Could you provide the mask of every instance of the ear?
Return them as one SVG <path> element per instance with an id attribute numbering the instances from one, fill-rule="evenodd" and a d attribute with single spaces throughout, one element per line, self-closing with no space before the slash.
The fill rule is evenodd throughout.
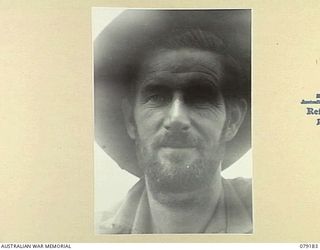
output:
<path id="1" fill-rule="evenodd" d="M 247 102 L 243 99 L 241 99 L 237 101 L 231 101 L 227 108 L 227 118 L 225 130 L 225 142 L 230 141 L 234 138 L 238 131 L 245 117 L 247 110 Z"/>
<path id="2" fill-rule="evenodd" d="M 134 120 L 133 109 L 133 108 L 128 99 L 126 98 L 122 100 L 122 111 L 124 118 L 125 123 L 127 132 L 129 136 L 132 140 L 135 140 L 136 138 L 136 128 Z"/>

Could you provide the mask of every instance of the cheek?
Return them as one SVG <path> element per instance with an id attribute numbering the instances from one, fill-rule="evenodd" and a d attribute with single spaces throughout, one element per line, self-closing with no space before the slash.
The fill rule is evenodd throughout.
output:
<path id="1" fill-rule="evenodd" d="M 163 112 L 161 109 L 141 108 L 136 108 L 134 112 L 134 115 L 137 128 L 140 139 L 141 138 L 151 139 L 151 135 L 152 137 L 161 127 L 161 126 L 163 119 Z"/>
<path id="2" fill-rule="evenodd" d="M 194 116 L 194 123 L 196 128 L 203 138 L 208 141 L 209 146 L 213 147 L 220 143 L 226 120 L 226 116 L 224 112 L 209 112 L 206 114 L 198 114 Z"/>

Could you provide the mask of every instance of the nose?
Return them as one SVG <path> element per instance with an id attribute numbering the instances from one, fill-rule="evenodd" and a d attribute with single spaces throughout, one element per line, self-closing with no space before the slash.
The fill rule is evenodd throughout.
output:
<path id="1" fill-rule="evenodd" d="M 185 132 L 189 130 L 191 124 L 190 123 L 189 112 L 188 108 L 185 104 L 180 94 L 176 94 L 178 95 L 174 95 L 166 117 L 164 123 L 164 128 L 169 131 L 172 132 Z"/>

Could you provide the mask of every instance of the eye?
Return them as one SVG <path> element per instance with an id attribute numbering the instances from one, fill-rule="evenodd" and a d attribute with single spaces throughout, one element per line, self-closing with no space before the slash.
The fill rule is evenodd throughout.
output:
<path id="1" fill-rule="evenodd" d="M 212 86 L 208 84 L 206 85 L 200 85 L 193 86 L 187 89 L 184 94 L 184 99 L 187 105 L 194 106 L 192 107 L 199 108 L 205 108 L 210 107 L 219 106 L 220 101 L 219 96 L 219 91 L 212 87 Z"/>
<path id="2" fill-rule="evenodd" d="M 193 93 L 195 94 L 190 94 L 186 96 L 185 97 L 185 102 L 189 105 L 199 107 L 207 106 L 211 105 L 215 105 L 217 103 L 217 99 L 211 95 L 209 94 L 201 93 L 203 94 Z"/>
<path id="3" fill-rule="evenodd" d="M 146 102 L 150 104 L 158 105 L 162 105 L 168 102 L 169 99 L 167 95 L 158 93 L 159 94 L 153 94 L 147 97 L 147 98 Z"/>

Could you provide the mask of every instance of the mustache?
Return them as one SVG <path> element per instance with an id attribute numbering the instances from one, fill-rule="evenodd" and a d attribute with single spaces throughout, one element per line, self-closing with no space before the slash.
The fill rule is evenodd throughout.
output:
<path id="1" fill-rule="evenodd" d="M 201 140 L 195 136 L 190 133 L 181 133 L 173 132 L 175 133 L 170 132 L 166 132 L 161 134 L 157 136 L 152 144 L 153 146 L 158 147 L 167 147 L 182 148 L 193 147 L 197 147 L 201 144 Z"/>

